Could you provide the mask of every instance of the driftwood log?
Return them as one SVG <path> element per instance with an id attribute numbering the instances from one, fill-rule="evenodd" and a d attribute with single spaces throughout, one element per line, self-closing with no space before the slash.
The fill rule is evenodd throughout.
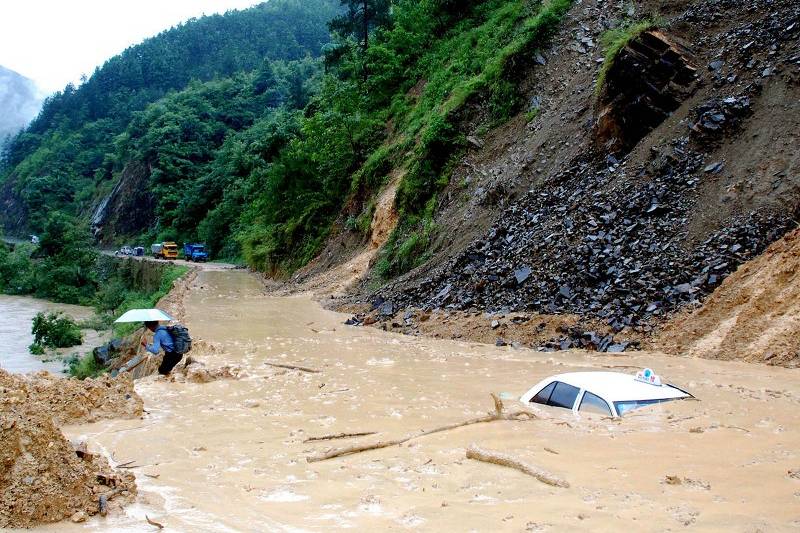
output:
<path id="1" fill-rule="evenodd" d="M 164 528 L 163 524 L 160 523 L 150 519 L 146 514 L 146 522 L 160 530 Z"/>
<path id="2" fill-rule="evenodd" d="M 466 450 L 466 458 L 515 469 L 533 477 L 541 482 L 551 486 L 566 488 L 570 486 L 568 482 L 559 478 L 553 474 L 537 467 L 518 460 L 506 454 L 483 449 L 473 444 Z"/>
<path id="3" fill-rule="evenodd" d="M 308 373 L 321 373 L 321 371 L 307 367 L 274 363 L 266 362 L 263 364 L 274 367 L 300 371 Z"/>
<path id="4" fill-rule="evenodd" d="M 303 441 L 304 443 L 324 441 L 331 440 L 336 440 L 340 439 L 353 438 L 364 436 L 374 435 L 377 432 L 361 432 L 357 433 L 342 433 L 329 435 L 325 435 L 320 437 L 310 437 Z"/>
<path id="5" fill-rule="evenodd" d="M 338 457 L 399 445 L 414 439 L 475 424 L 485 423 L 503 420 L 530 420 L 536 418 L 533 413 L 523 410 L 506 413 L 502 401 L 497 395 L 491 393 L 496 411 L 485 416 L 447 425 L 417 433 L 411 434 L 401 438 L 360 445 L 355 445 L 343 448 L 334 449 L 306 457 L 309 463 L 327 460 Z"/>

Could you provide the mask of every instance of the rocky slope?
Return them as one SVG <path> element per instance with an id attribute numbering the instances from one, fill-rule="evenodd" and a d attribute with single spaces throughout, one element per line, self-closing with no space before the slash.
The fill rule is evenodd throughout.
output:
<path id="1" fill-rule="evenodd" d="M 762 0 L 745 4 L 728 0 L 636 3 L 634 11 L 612 2 L 593 1 L 574 4 L 570 22 L 520 84 L 538 114 L 530 123 L 524 115 L 478 139 L 457 168 L 435 216 L 439 232 L 432 261 L 366 298 L 380 316 L 410 307 L 474 311 L 527 311 L 549 315 L 570 314 L 601 322 L 619 336 L 639 337 L 685 306 L 699 303 L 742 263 L 755 257 L 793 226 L 800 195 L 800 159 L 795 148 L 800 127 L 800 5 L 791 0 Z M 597 41 L 606 28 L 627 17 L 660 16 L 659 29 L 639 35 L 624 48 L 610 68 L 598 97 L 594 88 L 601 64 Z M 549 343 L 549 349 L 587 345 L 581 328 L 571 329 Z M 613 339 L 599 336 L 588 344 L 603 350 L 615 344 Z"/>

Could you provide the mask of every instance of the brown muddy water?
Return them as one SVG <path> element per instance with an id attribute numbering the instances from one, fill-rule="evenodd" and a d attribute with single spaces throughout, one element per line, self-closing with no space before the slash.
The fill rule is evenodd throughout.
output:
<path id="1" fill-rule="evenodd" d="M 68 437 L 84 439 L 119 463 L 134 461 L 140 497 L 122 516 L 95 518 L 82 525 L 60 523 L 41 530 L 153 531 L 145 522 L 145 515 L 175 531 L 318 531 L 335 529 L 449 531 L 618 531 L 625 527 L 633 531 L 787 531 L 800 529 L 800 480 L 790 474 L 800 468 L 800 373 L 796 370 L 649 354 L 602 356 L 577 352 L 542 354 L 533 351 L 409 337 L 341 325 L 346 317 L 324 310 L 307 297 L 266 297 L 258 280 L 243 272 L 201 272 L 185 301 L 188 327 L 205 342 L 195 356 L 211 367 L 226 364 L 240 365 L 245 377 L 203 384 L 174 383 L 150 376 L 135 385 L 145 402 L 146 415 L 140 420 L 118 420 L 65 428 Z M 404 445 L 310 464 L 305 457 L 329 447 L 387 439 L 479 416 L 492 409 L 490 391 L 519 395 L 548 374 L 585 369 L 632 371 L 647 366 L 696 395 L 699 401 L 674 402 L 635 411 L 620 421 L 545 408 L 534 409 L 541 418 L 528 422 L 506 421 L 476 425 L 420 438 Z M 465 459 L 465 449 L 471 444 L 507 453 L 569 481 L 570 488 L 551 487 L 515 470 Z M 378 435 L 323 443 L 304 442 L 308 437 L 372 431 Z M 265 366 L 265 361 L 311 367 L 321 373 L 306 373 Z"/>
<path id="2" fill-rule="evenodd" d="M 33 336 L 31 332 L 32 320 L 38 312 L 63 312 L 77 321 L 86 320 L 94 315 L 93 309 L 75 305 L 61 304 L 24 296 L 16 296 L 0 295 L 0 363 L 0 367 L 12 373 L 25 373 L 45 370 L 55 374 L 62 374 L 64 369 L 62 357 L 75 353 L 82 355 L 103 343 L 108 335 L 91 330 L 83 330 L 84 343 L 80 346 L 63 349 L 41 356 L 31 355 L 28 348 L 33 341 Z"/>

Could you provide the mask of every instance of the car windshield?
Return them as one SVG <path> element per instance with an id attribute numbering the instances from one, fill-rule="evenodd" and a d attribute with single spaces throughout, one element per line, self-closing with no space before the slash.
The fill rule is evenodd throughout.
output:
<path id="1" fill-rule="evenodd" d="M 639 400 L 623 401 L 614 402 L 618 415 L 623 416 L 627 412 L 638 408 L 670 401 L 683 398 L 667 398 L 665 399 Z"/>
<path id="2" fill-rule="evenodd" d="M 167 245 L 163 247 L 166 249 L 177 249 L 177 246 L 175 245 Z"/>

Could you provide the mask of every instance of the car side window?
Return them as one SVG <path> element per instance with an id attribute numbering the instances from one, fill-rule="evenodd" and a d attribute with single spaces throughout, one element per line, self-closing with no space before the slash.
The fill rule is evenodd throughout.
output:
<path id="1" fill-rule="evenodd" d="M 547 404 L 550 398 L 552 392 L 555 387 L 556 382 L 552 382 L 544 388 L 531 399 L 531 403 Z"/>
<path id="2" fill-rule="evenodd" d="M 580 389 L 562 382 L 555 382 L 555 387 L 548 402 L 548 405 L 570 409 L 572 409 Z"/>
<path id="3" fill-rule="evenodd" d="M 611 416 L 611 411 L 606 401 L 596 395 L 586 391 L 581 401 L 579 410 L 581 412 L 593 413 Z"/>

